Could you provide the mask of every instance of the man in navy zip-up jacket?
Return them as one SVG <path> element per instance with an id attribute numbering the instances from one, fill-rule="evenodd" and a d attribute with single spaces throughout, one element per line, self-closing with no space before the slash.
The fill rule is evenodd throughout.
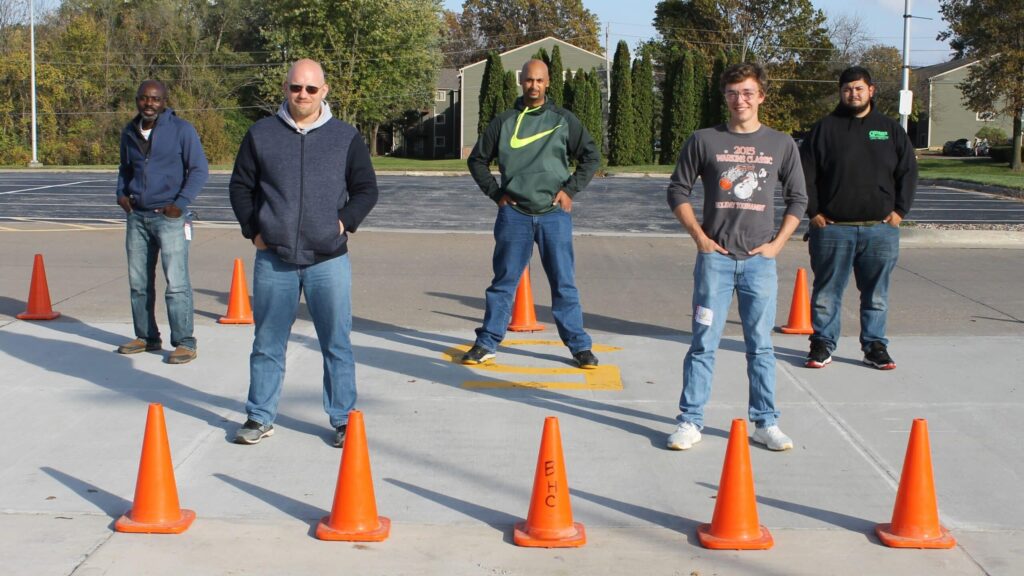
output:
<path id="1" fill-rule="evenodd" d="M 189 208 L 208 178 L 208 164 L 197 133 L 193 127 L 167 107 L 167 89 L 162 82 L 147 79 L 138 88 L 136 102 L 139 114 L 123 128 L 120 141 L 120 160 L 116 196 L 118 204 L 126 213 L 126 245 L 135 339 L 119 347 L 118 352 L 126 354 L 161 350 L 162 344 L 154 310 L 156 297 L 155 272 L 158 254 L 167 280 L 165 299 L 171 331 L 171 344 L 175 348 L 166 360 L 173 365 L 187 363 L 196 357 L 197 347 L 193 332 L 193 297 L 188 268 L 188 252 L 191 236 Z"/>
<path id="2" fill-rule="evenodd" d="M 231 204 L 244 236 L 252 240 L 256 248 L 253 302 L 255 336 L 250 361 L 250 385 L 246 407 L 247 420 L 236 434 L 236 443 L 253 444 L 272 434 L 285 373 L 285 351 L 301 294 L 305 295 L 324 358 L 323 403 L 334 431 L 334 446 L 343 446 L 348 417 L 356 402 L 355 366 L 351 348 L 351 270 L 348 255 L 348 234 L 353 233 L 374 206 L 378 196 L 376 178 L 367 147 L 354 127 L 333 117 L 324 98 L 329 90 L 321 66 L 313 60 L 299 60 L 292 66 L 283 87 L 286 99 L 274 116 L 262 119 L 250 128 L 239 149 L 229 187 Z"/>

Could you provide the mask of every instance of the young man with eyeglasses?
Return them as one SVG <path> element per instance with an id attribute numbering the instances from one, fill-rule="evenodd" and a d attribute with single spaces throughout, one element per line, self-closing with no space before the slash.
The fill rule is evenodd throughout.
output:
<path id="1" fill-rule="evenodd" d="M 815 125 L 801 147 L 802 161 L 809 192 L 808 213 L 810 220 L 808 237 L 811 266 L 814 276 L 812 295 L 812 333 L 805 367 L 822 368 L 830 363 L 840 335 L 843 294 L 852 269 L 860 296 L 860 342 L 864 364 L 883 371 L 897 367 L 889 353 L 886 335 L 889 283 L 899 255 L 899 225 L 911 208 L 917 183 L 917 168 L 914 146 L 898 122 L 874 110 L 873 99 L 875 89 L 868 69 L 855 66 L 844 70 L 839 77 L 840 100 L 835 110 Z"/>
<path id="2" fill-rule="evenodd" d="M 771 335 L 775 320 L 777 296 L 776 257 L 798 225 L 807 201 L 797 145 L 790 136 L 761 125 L 757 111 L 765 99 L 766 74 L 758 64 L 736 64 L 723 72 L 719 83 L 728 103 L 729 121 L 725 124 L 696 131 L 684 144 L 667 190 L 667 200 L 677 218 L 697 246 L 692 307 L 692 342 L 684 360 L 683 381 L 677 428 L 667 439 L 667 448 L 685 451 L 701 440 L 705 407 L 710 397 L 716 353 L 735 291 L 737 297 L 746 353 L 749 386 L 748 417 L 756 426 L 751 439 L 775 451 L 792 449 L 794 443 L 777 425 L 780 413 L 775 404 L 775 358 Z M 774 197 L 777 183 L 781 183 L 785 212 L 777 232 L 774 223 Z M 695 181 L 699 176 L 703 184 L 703 216 L 699 223 L 692 205 Z"/>
<path id="3" fill-rule="evenodd" d="M 275 115 L 256 122 L 247 132 L 238 153 L 229 186 L 231 204 L 244 237 L 251 239 L 256 249 L 253 286 L 254 341 L 250 358 L 250 384 L 246 406 L 247 420 L 235 435 L 235 443 L 254 444 L 273 434 L 278 402 L 284 382 L 286 349 L 300 297 L 304 294 L 323 354 L 323 405 L 333 429 L 332 441 L 336 447 L 343 447 L 349 414 L 356 402 L 355 366 L 351 346 L 351 271 L 348 239 L 373 208 L 378 198 L 376 177 L 367 147 L 356 128 L 334 117 L 324 97 L 330 92 L 321 65 L 305 58 L 293 64 L 282 87 L 285 99 Z"/>
<path id="4" fill-rule="evenodd" d="M 117 203 L 126 212 L 126 246 L 131 302 L 135 339 L 118 347 L 117 351 L 123 355 L 162 350 L 162 342 L 155 315 L 157 258 L 161 261 L 167 284 L 165 298 L 173 350 L 165 361 L 170 364 L 185 364 L 197 357 L 197 344 L 193 332 L 194 312 L 188 262 L 191 228 L 189 206 L 196 198 L 208 178 L 208 164 L 196 130 L 167 106 L 168 91 L 163 82 L 148 79 L 140 84 L 136 96 L 137 116 L 123 128 L 120 140 L 120 158 L 116 193 Z"/>

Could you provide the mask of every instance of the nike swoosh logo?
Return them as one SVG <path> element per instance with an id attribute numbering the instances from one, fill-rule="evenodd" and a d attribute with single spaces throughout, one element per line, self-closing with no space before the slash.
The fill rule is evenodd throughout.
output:
<path id="1" fill-rule="evenodd" d="M 510 140 L 510 147 L 514 149 L 518 149 L 528 145 L 555 132 L 558 128 L 562 127 L 562 123 L 551 129 L 523 138 L 518 138 L 518 131 L 523 117 L 528 113 L 539 109 L 539 107 L 533 109 L 526 107 L 522 113 L 518 117 L 513 134 Z"/>

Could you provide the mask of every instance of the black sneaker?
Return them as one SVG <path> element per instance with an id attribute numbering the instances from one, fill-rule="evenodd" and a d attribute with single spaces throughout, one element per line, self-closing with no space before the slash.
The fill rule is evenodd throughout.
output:
<path id="1" fill-rule="evenodd" d="M 877 341 L 869 344 L 868 350 L 866 352 L 863 360 L 864 364 L 872 366 L 880 370 L 890 370 L 895 369 L 896 365 L 894 361 L 888 353 L 885 345 Z"/>
<path id="2" fill-rule="evenodd" d="M 599 363 L 597 357 L 593 354 L 591 350 L 585 350 L 572 354 L 580 369 L 596 369 Z"/>
<path id="3" fill-rule="evenodd" d="M 272 424 L 263 425 L 250 419 L 246 421 L 244 425 L 238 429 L 235 438 L 234 443 L 251 445 L 259 443 L 264 438 L 274 435 L 274 428 Z"/>
<path id="4" fill-rule="evenodd" d="M 493 352 L 489 351 L 478 345 L 474 345 L 471 349 L 464 354 L 461 359 L 461 363 L 465 365 L 478 365 L 495 358 L 496 354 Z"/>
<path id="5" fill-rule="evenodd" d="M 823 367 L 832 362 L 832 358 L 826 342 L 819 340 L 811 340 L 810 350 L 805 363 L 805 367 L 818 369 Z"/>
<path id="6" fill-rule="evenodd" d="M 335 433 L 333 445 L 340 448 L 344 446 L 345 439 L 347 430 L 347 425 L 342 425 L 335 428 Z"/>

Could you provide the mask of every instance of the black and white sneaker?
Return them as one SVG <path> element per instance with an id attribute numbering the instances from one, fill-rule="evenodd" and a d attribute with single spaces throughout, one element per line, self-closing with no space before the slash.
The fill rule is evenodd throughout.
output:
<path id="1" fill-rule="evenodd" d="M 336 427 L 335 430 L 333 445 L 336 447 L 342 448 L 344 445 L 347 429 L 347 424 Z"/>
<path id="2" fill-rule="evenodd" d="M 573 354 L 573 357 L 580 369 L 596 369 L 599 363 L 597 357 L 593 354 L 591 350 L 584 350 Z"/>
<path id="3" fill-rule="evenodd" d="M 805 367 L 818 369 L 824 367 L 833 361 L 827 345 L 824 341 L 818 340 L 813 340 L 810 346 L 810 350 L 805 363 Z"/>
<path id="4" fill-rule="evenodd" d="M 888 353 L 885 345 L 877 341 L 869 344 L 868 348 L 863 359 L 863 363 L 867 365 L 872 366 L 880 370 L 890 370 L 895 369 L 896 365 L 894 361 Z"/>
<path id="5" fill-rule="evenodd" d="M 240 444 L 246 444 L 250 445 L 259 443 L 262 439 L 274 435 L 274 428 L 272 424 L 265 425 L 249 419 L 238 430 L 235 437 L 234 442 Z"/>
<path id="6" fill-rule="evenodd" d="M 496 353 L 489 351 L 478 345 L 474 345 L 471 349 L 464 354 L 461 359 L 461 363 L 465 365 L 476 365 L 481 364 L 496 357 Z"/>

